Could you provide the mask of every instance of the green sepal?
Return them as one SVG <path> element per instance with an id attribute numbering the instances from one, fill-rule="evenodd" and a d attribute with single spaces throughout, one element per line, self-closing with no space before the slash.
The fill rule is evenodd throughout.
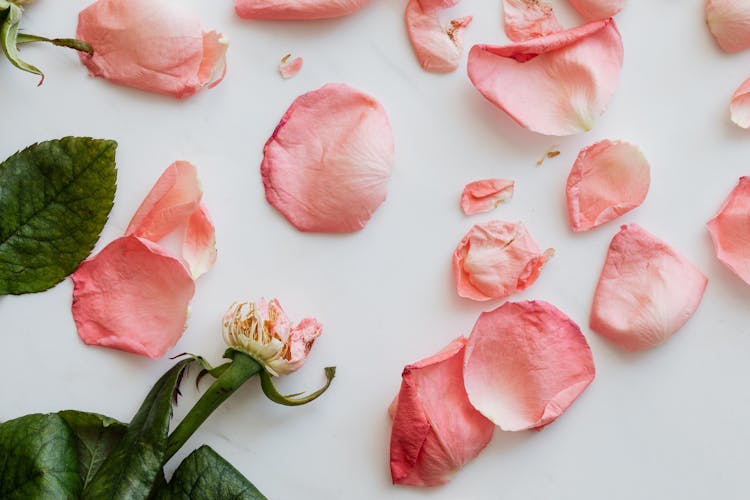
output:
<path id="1" fill-rule="evenodd" d="M 8 60 L 17 68 L 30 73 L 41 76 L 38 86 L 42 84 L 44 80 L 44 74 L 36 67 L 22 60 L 18 53 L 17 44 L 18 30 L 23 11 L 21 7 L 13 3 L 5 2 L 6 5 L 0 5 L 0 10 L 5 10 L 5 16 L 0 27 L 0 44 Z"/>
<path id="2" fill-rule="evenodd" d="M 17 34 L 16 43 L 18 45 L 37 42 L 45 42 L 56 46 L 69 48 L 92 55 L 94 54 L 94 49 L 90 44 L 82 40 L 67 38 L 56 38 L 52 39 L 36 35 L 21 33 Z"/>
<path id="3" fill-rule="evenodd" d="M 329 387 L 335 375 L 336 371 L 336 367 L 327 367 L 324 369 L 327 381 L 324 386 L 318 390 L 304 397 L 296 397 L 304 393 L 298 393 L 287 395 L 280 394 L 274 385 L 272 380 L 272 376 L 265 370 L 260 371 L 261 383 L 262 389 L 267 398 L 276 403 L 287 406 L 297 406 L 306 404 L 316 399 L 324 393 Z"/>

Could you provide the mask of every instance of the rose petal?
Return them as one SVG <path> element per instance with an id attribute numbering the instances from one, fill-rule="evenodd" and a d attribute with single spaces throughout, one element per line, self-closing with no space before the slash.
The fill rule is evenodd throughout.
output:
<path id="1" fill-rule="evenodd" d="M 203 33 L 198 16 L 188 10 L 178 2 L 170 0 L 99 0 L 80 12 L 77 37 L 91 44 L 94 49 L 94 55 L 80 53 L 81 60 L 91 75 L 104 78 L 111 82 L 180 98 L 190 96 L 207 85 L 214 86 L 220 81 L 224 70 L 226 43 L 217 32 Z"/>
<path id="2" fill-rule="evenodd" d="M 397 400 L 391 406 L 393 413 L 393 425 L 390 447 L 390 463 L 393 483 L 420 486 L 436 486 L 449 481 L 457 470 L 480 453 L 490 441 L 495 426 L 470 405 L 463 383 L 463 356 L 466 339 L 460 338 L 455 340 L 438 354 L 406 367 L 403 372 L 401 388 Z"/>
<path id="3" fill-rule="evenodd" d="M 475 181 L 466 185 L 461 197 L 461 208 L 466 215 L 471 215 L 479 213 L 491 211 L 500 204 L 508 201 L 512 198 L 514 190 L 514 181 L 502 179 L 488 179 L 486 180 Z"/>
<path id="4" fill-rule="evenodd" d="M 464 365 L 464 382 L 468 396 L 473 406 L 503 430 L 516 431 L 538 428 L 553 422 L 569 407 L 594 379 L 595 370 L 591 351 L 578 326 L 557 308 L 543 301 L 526 301 L 517 303 L 508 302 L 493 311 L 482 313 L 474 326 L 466 346 Z"/>
<path id="5" fill-rule="evenodd" d="M 570 4 L 586 19 L 590 21 L 606 19 L 612 17 L 621 11 L 624 6 L 624 0 L 569 0 Z"/>
<path id="6" fill-rule="evenodd" d="M 549 135 L 568 135 L 590 130 L 596 120 L 603 112 L 616 87 L 623 61 L 622 41 L 613 19 L 607 19 L 562 32 L 503 47 L 476 44 L 469 53 L 468 73 L 472 82 L 482 95 L 521 125 L 533 131 Z"/>
<path id="7" fill-rule="evenodd" d="M 448 27 L 444 27 L 439 18 L 439 12 L 457 4 L 459 0 L 410 0 L 406 8 L 405 15 L 407 30 L 412 46 L 420 64 L 426 71 L 441 73 L 452 72 L 457 68 L 463 49 L 463 31 L 471 24 L 472 16 L 458 18 L 450 21 Z"/>
<path id="8" fill-rule="evenodd" d="M 340 233 L 361 230 L 385 199 L 394 155 L 392 131 L 384 110 L 380 104 L 370 96 L 343 84 L 327 84 L 321 88 L 298 97 L 289 108 L 265 146 L 261 172 L 268 202 L 278 210 L 300 231 Z"/>
<path id="9" fill-rule="evenodd" d="M 555 251 L 549 249 L 542 253 L 522 223 L 511 223 L 500 221 L 492 221 L 487 223 L 475 225 L 465 236 L 459 244 L 453 256 L 453 271 L 457 286 L 457 291 L 460 296 L 480 301 L 505 298 L 528 287 L 536 281 L 542 268 Z"/>
<path id="10" fill-rule="evenodd" d="M 188 220 L 182 244 L 182 254 L 183 258 L 188 265 L 190 273 L 194 280 L 212 268 L 216 261 L 217 255 L 215 233 L 215 229 L 207 209 L 202 202 L 198 209 L 194 211 Z"/>
<path id="11" fill-rule="evenodd" d="M 743 82 L 741 86 L 736 91 L 731 99 L 730 108 L 731 120 L 740 127 L 745 129 L 750 128 L 750 78 Z"/>
<path id="12" fill-rule="evenodd" d="M 248 19 L 285 20 L 310 20 L 332 18 L 348 15 L 363 7 L 369 0 L 235 0 L 235 9 L 237 16 Z"/>
<path id="13" fill-rule="evenodd" d="M 179 340 L 185 327 L 188 304 L 194 293 L 194 282 L 185 268 L 180 262 L 157 244 L 134 236 L 125 236 L 110 243 L 96 256 L 84 262 L 72 276 L 74 284 L 72 311 L 79 335 L 86 344 L 105 346 L 158 359 Z"/>
<path id="14" fill-rule="evenodd" d="M 650 166 L 638 147 L 626 142 L 603 140 L 582 150 L 572 168 L 567 181 L 566 193 L 570 226 L 575 231 L 584 231 L 592 229 L 612 220 L 638 207 L 644 200 L 648 192 L 650 181 Z"/>
<path id="15" fill-rule="evenodd" d="M 635 224 L 622 226 L 620 232 L 612 239 L 594 297 L 590 321 L 591 329 L 628 350 L 642 350 L 662 343 L 681 328 L 689 319 L 698 307 L 708 280 L 695 266 L 665 243 Z"/>
<path id="16" fill-rule="evenodd" d="M 503 0 L 504 30 L 509 39 L 515 42 L 521 42 L 530 39 L 544 36 L 558 32 L 563 31 L 562 25 L 556 20 L 551 3 L 540 0 Z"/>
<path id="17" fill-rule="evenodd" d="M 706 0 L 706 22 L 710 31 L 721 48 L 725 51 L 731 53 L 740 51 L 750 48 L 750 3 L 744 0 Z"/>
<path id="18" fill-rule="evenodd" d="M 291 78 L 297 74 L 301 69 L 303 65 L 303 59 L 299 57 L 293 59 L 289 59 L 290 55 L 286 55 L 282 60 L 279 66 L 279 71 L 283 79 L 287 79 Z"/>
<path id="19" fill-rule="evenodd" d="M 738 184 L 732 191 L 724 202 L 715 216 L 707 224 L 718 259 L 744 281 L 750 285 L 750 236 L 750 177 L 741 177 Z"/>

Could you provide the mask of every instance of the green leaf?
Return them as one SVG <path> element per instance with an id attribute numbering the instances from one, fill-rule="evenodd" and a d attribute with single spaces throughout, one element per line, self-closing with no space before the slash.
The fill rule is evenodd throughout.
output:
<path id="1" fill-rule="evenodd" d="M 61 417 L 55 414 L 32 414 L 0 424 L 0 498 L 7 500 L 77 499 L 81 490 L 75 439 L 72 433 Z"/>
<path id="2" fill-rule="evenodd" d="M 33 145 L 15 154 L 0 164 L 0 295 L 38 292 L 51 288 L 73 272 L 93 248 L 112 208 L 116 186 L 115 154 L 117 142 L 88 138 L 67 137 Z"/>
<path id="3" fill-rule="evenodd" d="M 158 492 L 156 496 L 156 500 L 208 500 L 227 499 L 250 500 L 263 500 L 267 499 L 240 472 L 208 446 L 202 446 L 189 455 L 180 465 L 175 472 L 168 486 Z"/>

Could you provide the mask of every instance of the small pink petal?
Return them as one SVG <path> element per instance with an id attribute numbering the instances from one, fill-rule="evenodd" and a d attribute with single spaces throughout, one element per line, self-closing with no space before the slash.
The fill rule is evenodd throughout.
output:
<path id="1" fill-rule="evenodd" d="M 108 245 L 96 256 L 82 263 L 72 277 L 74 284 L 72 311 L 79 335 L 86 344 L 105 346 L 158 359 L 179 340 L 185 328 L 188 304 L 194 293 L 194 282 L 183 265 L 168 252 L 155 243 L 133 236 L 126 236 L 115 240 Z"/>
<path id="2" fill-rule="evenodd" d="M 536 281 L 542 268 L 555 251 L 549 249 L 542 253 L 522 223 L 511 223 L 500 221 L 492 221 L 487 223 L 473 226 L 459 244 L 453 256 L 453 271 L 457 286 L 457 291 L 460 296 L 480 301 L 505 298 L 528 287 Z"/>
<path id="3" fill-rule="evenodd" d="M 473 84 L 483 96 L 506 113 L 520 125 L 533 131 L 549 135 L 568 135 L 590 130 L 596 120 L 604 111 L 617 85 L 623 60 L 622 40 L 613 19 L 607 19 L 554 34 L 503 47 L 476 44 L 469 53 L 468 74 Z"/>
<path id="4" fill-rule="evenodd" d="M 736 91 L 731 99 L 730 108 L 731 120 L 740 127 L 746 129 L 750 128 L 750 78 L 743 82 L 741 86 Z"/>
<path id="5" fill-rule="evenodd" d="M 268 202 L 278 210 L 300 231 L 337 233 L 352 232 L 362 229 L 385 199 L 394 156 L 393 138 L 390 124 L 383 108 L 376 100 L 366 94 L 343 84 L 327 84 L 321 88 L 298 97 L 289 108 L 265 146 L 261 172 Z"/>
<path id="6" fill-rule="evenodd" d="M 459 0 L 410 0 L 406 8 L 405 15 L 407 30 L 412 46 L 420 64 L 427 71 L 439 73 L 453 72 L 458 66 L 463 49 L 463 31 L 471 24 L 472 16 L 463 17 L 452 20 L 447 27 L 443 26 L 439 18 L 440 11 L 451 7 L 457 4 Z"/>
<path id="7" fill-rule="evenodd" d="M 500 204 L 508 201 L 512 198 L 514 190 L 514 181 L 502 179 L 488 179 L 486 180 L 475 181 L 466 185 L 461 197 L 461 208 L 466 215 L 471 215 L 479 213 L 491 211 Z"/>
<path id="8" fill-rule="evenodd" d="M 612 17 L 621 11 L 624 6 L 624 0 L 569 0 L 570 4 L 586 19 L 590 21 L 606 19 Z"/>
<path id="9" fill-rule="evenodd" d="M 365 5 L 368 0 L 235 0 L 235 10 L 238 16 L 248 19 L 283 20 L 311 20 L 332 18 L 344 16 L 353 13 Z"/>
<path id="10" fill-rule="evenodd" d="M 715 216 L 707 224 L 718 259 L 744 281 L 750 285 L 750 226 L 750 177 L 741 177 L 738 184 L 732 191 L 724 202 Z"/>
<path id="11" fill-rule="evenodd" d="M 544 36 L 558 32 L 563 31 L 562 25 L 557 21 L 551 4 L 542 0 L 503 0 L 504 30 L 509 39 L 515 42 L 521 42 L 530 39 Z"/>
<path id="12" fill-rule="evenodd" d="M 198 78 L 201 86 L 205 86 L 212 88 L 219 84 L 226 75 L 226 54 L 228 47 L 228 43 L 221 33 L 214 31 L 203 33 L 203 58 L 199 69 Z"/>
<path id="13" fill-rule="evenodd" d="M 297 74 L 301 69 L 303 65 L 303 59 L 299 57 L 293 59 L 289 59 L 289 55 L 286 55 L 282 60 L 279 66 L 279 71 L 283 79 L 287 79 L 291 78 Z"/>
<path id="14" fill-rule="evenodd" d="M 706 21 L 710 31 L 721 48 L 725 51 L 731 53 L 738 52 L 750 48 L 750 2 L 743 0 L 706 0 Z"/>
<path id="15" fill-rule="evenodd" d="M 469 337 L 464 358 L 464 382 L 469 399 L 473 406 L 502 429 L 508 431 L 518 431 L 543 427 L 557 419 L 578 397 L 594 379 L 595 370 L 591 351 L 578 325 L 555 307 L 543 301 L 526 301 L 517 303 L 509 302 L 492 311 L 481 314 Z"/>
<path id="16" fill-rule="evenodd" d="M 197 210 L 194 211 L 188 220 L 182 244 L 182 254 L 183 258 L 188 265 L 190 273 L 194 280 L 212 268 L 216 261 L 217 255 L 215 233 L 215 229 L 207 209 L 202 202 Z"/>
<path id="17" fill-rule="evenodd" d="M 643 350 L 662 343 L 681 328 L 691 317 L 700 303 L 708 280 L 694 265 L 663 242 L 635 224 L 622 226 L 620 232 L 612 239 L 595 293 L 590 319 L 590 328 L 627 350 Z"/>
<path id="18" fill-rule="evenodd" d="M 401 388 L 397 400 L 392 403 L 393 423 L 390 446 L 390 464 L 393 483 L 418 486 L 436 486 L 449 481 L 457 470 L 480 453 L 489 442 L 494 431 L 494 424 L 485 418 L 469 403 L 463 381 L 463 357 L 466 339 L 460 338 L 455 340 L 438 354 L 406 367 L 403 372 Z"/>
<path id="19" fill-rule="evenodd" d="M 322 326 L 315 318 L 305 318 L 296 326 L 291 329 L 288 341 L 288 350 L 286 354 L 285 359 L 290 366 L 295 370 L 301 366 L 306 360 L 315 340 L 322 334 Z"/>
<path id="20" fill-rule="evenodd" d="M 627 142 L 604 140 L 583 149 L 574 164 L 567 180 L 566 193 L 570 226 L 575 231 L 584 231 L 592 229 L 612 220 L 640 206 L 648 193 L 650 181 L 650 166 L 638 147 Z"/>

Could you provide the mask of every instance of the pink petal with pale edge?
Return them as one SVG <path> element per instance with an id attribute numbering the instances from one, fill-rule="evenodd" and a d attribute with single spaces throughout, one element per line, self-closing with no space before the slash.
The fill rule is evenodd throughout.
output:
<path id="1" fill-rule="evenodd" d="M 385 199 L 394 156 L 393 136 L 387 116 L 381 105 L 369 95 L 343 84 L 327 84 L 321 88 L 298 97 L 289 108 L 265 146 L 261 172 L 268 202 L 278 210 L 298 229 L 303 231 L 337 233 L 352 232 L 362 229 Z"/>
<path id="2" fill-rule="evenodd" d="M 82 263 L 72 277 L 74 284 L 72 312 L 79 335 L 86 344 L 104 346 L 159 359 L 180 339 L 185 327 L 189 303 L 194 293 L 194 283 L 188 272 L 180 262 L 157 244 L 134 236 L 126 236 L 115 240 L 108 245 L 96 256 Z"/>
<path id="3" fill-rule="evenodd" d="M 741 177 L 738 184 L 732 191 L 724 202 L 715 216 L 707 224 L 718 259 L 744 281 L 750 285 L 750 177 Z"/>
<path id="4" fill-rule="evenodd" d="M 569 0 L 570 4 L 586 19 L 590 21 L 606 19 L 612 17 L 621 11 L 624 6 L 624 0 Z"/>
<path id="5" fill-rule="evenodd" d="M 291 78 L 297 74 L 301 69 L 303 65 L 303 59 L 300 57 L 289 60 L 282 60 L 279 66 L 279 72 L 283 79 L 287 79 Z"/>
<path id="6" fill-rule="evenodd" d="M 626 142 L 603 140 L 583 149 L 574 164 L 567 180 L 566 194 L 570 226 L 575 231 L 584 231 L 592 229 L 612 220 L 640 206 L 648 193 L 650 182 L 650 166 L 638 147 Z"/>
<path id="7" fill-rule="evenodd" d="M 502 179 L 489 179 L 485 180 L 475 181 L 466 185 L 462 194 L 460 205 L 463 212 L 467 215 L 471 215 L 490 211 L 494 209 L 500 204 L 508 201 L 512 198 L 514 190 L 514 181 Z"/>
<path id="8" fill-rule="evenodd" d="M 544 36 L 558 32 L 563 31 L 562 25 L 557 21 L 551 4 L 540 0 L 503 0 L 504 30 L 509 39 L 515 42 L 521 42 L 530 39 Z"/>
<path id="9" fill-rule="evenodd" d="M 552 305 L 542 301 L 526 301 L 517 303 L 509 302 L 492 311 L 481 314 L 469 336 L 464 358 L 464 382 L 469 399 L 473 406 L 502 429 L 508 431 L 518 431 L 537 428 L 548 425 L 560 416 L 594 380 L 595 370 L 591 351 L 578 325 Z"/>
<path id="10" fill-rule="evenodd" d="M 706 0 L 706 22 L 710 31 L 721 48 L 728 53 L 738 52 L 750 48 L 750 3 L 745 0 Z"/>
<path id="11" fill-rule="evenodd" d="M 364 6 L 368 0 L 235 0 L 235 10 L 238 16 L 248 19 L 285 20 L 309 20 L 333 18 L 347 15 L 352 13 Z"/>
<path id="12" fill-rule="evenodd" d="M 451 20 L 448 26 L 444 27 L 439 18 L 440 11 L 451 7 L 457 4 L 459 0 L 410 0 L 406 7 L 405 16 L 407 31 L 416 56 L 421 66 L 427 71 L 439 73 L 453 72 L 458 66 L 463 49 L 463 31 L 471 24 L 472 16 L 463 17 Z"/>
<path id="13" fill-rule="evenodd" d="M 624 225 L 612 239 L 595 293 L 590 319 L 590 328 L 626 350 L 643 350 L 662 343 L 681 328 L 691 317 L 700 303 L 708 280 L 694 265 L 663 242 L 635 224 Z"/>
<path id="14" fill-rule="evenodd" d="M 170 0 L 99 0 L 79 13 L 77 37 L 91 44 L 94 49 L 94 56 L 80 52 L 81 60 L 92 76 L 101 77 L 111 82 L 180 98 L 190 96 L 205 86 L 213 86 L 221 80 L 224 71 L 226 44 L 217 32 L 203 33 L 198 16 L 188 10 L 178 2 Z"/>
<path id="15" fill-rule="evenodd" d="M 750 128 L 750 78 L 743 82 L 733 95 L 730 105 L 730 110 L 731 120 L 740 127 L 745 129 Z"/>
<path id="16" fill-rule="evenodd" d="M 480 453 L 489 442 L 494 431 L 494 424 L 483 416 L 469 403 L 463 383 L 463 356 L 466 339 L 460 338 L 455 340 L 439 353 L 405 368 L 402 375 L 402 382 L 399 394 L 391 405 L 393 424 L 390 446 L 390 464 L 393 483 L 418 486 L 436 486 L 449 481 L 457 470 Z"/>
<path id="17" fill-rule="evenodd" d="M 457 291 L 460 296 L 480 301 L 505 298 L 528 287 L 536 281 L 544 265 L 554 252 L 551 248 L 542 253 L 522 223 L 511 223 L 500 221 L 492 221 L 487 223 L 473 226 L 458 245 L 453 257 L 453 271 L 457 286 Z"/>
<path id="18" fill-rule="evenodd" d="M 507 46 L 476 45 L 469 51 L 468 74 L 473 84 L 483 96 L 506 113 L 522 126 L 536 132 L 549 135 L 568 135 L 590 130 L 596 120 L 604 111 L 617 85 L 623 60 L 622 40 L 613 19 L 607 19 L 550 35 Z"/>
<path id="19" fill-rule="evenodd" d="M 207 209 L 204 204 L 201 203 L 198 209 L 194 211 L 188 220 L 182 244 L 182 255 L 189 268 L 191 276 L 195 280 L 200 276 L 212 268 L 216 261 L 217 255 L 215 233 L 215 229 Z"/>

